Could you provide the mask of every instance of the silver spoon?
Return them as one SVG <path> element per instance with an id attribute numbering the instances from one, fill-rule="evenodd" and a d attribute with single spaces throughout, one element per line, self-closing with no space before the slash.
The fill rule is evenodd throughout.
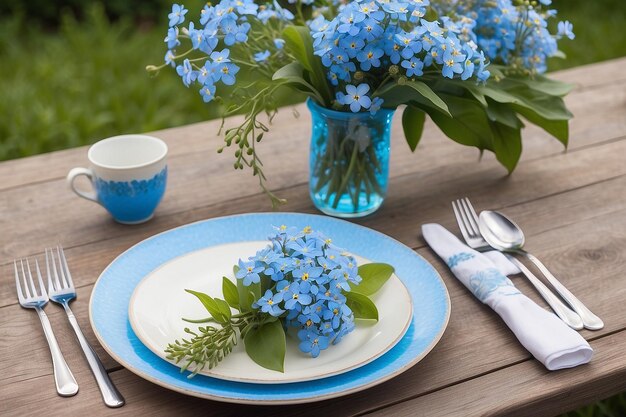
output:
<path id="1" fill-rule="evenodd" d="M 554 288 L 581 318 L 583 322 L 584 327 L 591 330 L 598 330 L 604 327 L 603 321 L 593 313 L 561 283 L 556 278 L 538 258 L 522 249 L 525 241 L 524 235 L 520 227 L 511 220 L 501 213 L 493 211 L 482 211 L 479 216 L 479 229 L 485 240 L 493 247 L 503 252 L 517 253 L 526 257 L 537 266 Z"/>

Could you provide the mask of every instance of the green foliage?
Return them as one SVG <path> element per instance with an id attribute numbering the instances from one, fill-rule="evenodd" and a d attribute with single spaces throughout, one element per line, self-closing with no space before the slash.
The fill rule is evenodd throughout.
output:
<path id="1" fill-rule="evenodd" d="M 302 74 L 303 80 L 313 86 L 321 100 L 319 104 L 325 107 L 329 107 L 333 99 L 326 77 L 326 71 L 322 64 L 321 60 L 313 54 L 313 40 L 308 28 L 303 26 L 288 26 L 283 32 L 283 36 L 286 48 L 290 51 L 306 71 Z"/>
<path id="2" fill-rule="evenodd" d="M 222 290 L 224 297 L 225 301 L 229 304 L 230 307 L 240 310 L 240 305 L 239 294 L 237 286 L 233 283 L 227 277 L 223 277 Z"/>
<path id="3" fill-rule="evenodd" d="M 178 364 L 182 361 L 186 361 L 181 368 L 181 373 L 187 370 L 193 371 L 187 378 L 191 378 L 204 369 L 208 367 L 210 369 L 214 367 L 226 356 L 230 353 L 237 342 L 237 334 L 232 326 L 226 326 L 219 328 L 210 326 L 200 327 L 196 333 L 188 328 L 184 329 L 186 333 L 192 336 L 189 340 L 184 338 L 169 344 L 165 351 L 167 358 L 173 360 Z"/>
<path id="4" fill-rule="evenodd" d="M 284 372 L 284 360 L 286 349 L 286 339 L 284 330 L 281 321 L 274 319 L 250 330 L 244 337 L 244 341 L 246 352 L 251 359 L 256 363 L 265 368 L 281 372 Z"/>
<path id="5" fill-rule="evenodd" d="M 129 20 L 123 19 L 113 24 L 108 22 L 101 7 L 93 5 L 88 11 L 84 22 L 78 22 L 70 15 L 65 15 L 57 33 L 46 33 L 18 15 L 0 22 L 0 92 L 0 115 L 0 160 L 13 158 L 88 144 L 105 137 L 121 134 L 151 131 L 218 117 L 221 111 L 218 106 L 206 106 L 195 89 L 181 88 L 181 80 L 171 71 L 165 71 L 156 79 L 149 77 L 144 70 L 148 63 L 161 61 L 165 50 L 161 46 L 164 35 L 163 30 L 138 31 Z"/>
<path id="6" fill-rule="evenodd" d="M 362 280 L 357 286 L 351 285 L 352 291 L 368 296 L 374 294 L 379 291 L 382 286 L 384 285 L 394 272 L 393 266 L 383 263 L 368 263 L 370 264 L 365 264 L 358 267 L 358 273 Z"/>
<path id="7" fill-rule="evenodd" d="M 351 309 L 354 314 L 355 319 L 372 320 L 378 321 L 378 311 L 376 306 L 372 300 L 367 296 L 354 291 L 350 291 L 345 293 L 346 299 L 346 305 Z"/>
<path id="8" fill-rule="evenodd" d="M 221 324 L 228 324 L 231 318 L 231 313 L 230 308 L 224 300 L 213 298 L 206 294 L 187 289 L 185 291 L 197 297 L 215 321 Z"/>
<path id="9" fill-rule="evenodd" d="M 591 405 L 586 406 L 574 411 L 563 414 L 561 417 L 622 417 L 626 415 L 626 393 L 621 393 L 619 394 Z"/>
<path id="10" fill-rule="evenodd" d="M 425 119 L 425 114 L 423 111 L 409 103 L 403 111 L 402 119 L 403 131 L 407 142 L 412 152 L 414 152 L 421 138 L 423 131 Z"/>
<path id="11" fill-rule="evenodd" d="M 394 269 L 391 265 L 383 263 L 371 263 L 358 266 L 358 273 L 362 280 L 358 285 L 349 284 L 352 290 L 344 293 L 347 299 L 346 304 L 353 311 L 355 319 L 373 320 L 378 321 L 378 311 L 376 306 L 369 296 L 373 295 L 378 292 L 393 274 Z"/>
<path id="12" fill-rule="evenodd" d="M 566 146 L 568 142 L 568 121 L 572 116 L 565 106 L 563 98 L 573 86 L 538 75 L 533 79 L 505 73 L 503 68 L 493 66 L 493 71 L 496 75 L 484 85 L 456 80 L 446 80 L 425 77 L 425 82 L 431 86 L 433 91 L 445 104 L 448 114 L 442 112 L 442 106 L 437 104 L 432 100 L 419 100 L 414 97 L 408 97 L 405 91 L 387 89 L 399 93 L 395 100 L 410 99 L 411 106 L 423 110 L 447 136 L 460 144 L 494 152 L 498 161 L 511 173 L 515 168 L 522 153 L 521 130 L 524 126 L 520 116 L 542 128 Z M 416 120 L 416 134 L 411 134 L 412 128 L 407 128 L 410 118 L 405 115 L 402 120 L 406 138 L 412 150 L 419 131 L 420 121 Z"/>
<path id="13" fill-rule="evenodd" d="M 57 26 L 62 13 L 70 11 L 79 17 L 83 17 L 85 13 L 85 9 L 95 2 L 88 0 L 30 0 L 26 1 L 0 2 L 0 14 L 5 16 L 15 13 L 22 13 L 28 16 L 31 23 L 39 23 L 54 27 Z M 171 0 L 134 0 L 131 2 L 124 0 L 108 0 L 103 5 L 107 16 L 114 19 L 120 18 L 147 19 L 155 20 L 163 17 L 163 11 L 171 7 Z"/>
<path id="14" fill-rule="evenodd" d="M 382 89 L 376 95 L 384 100 L 384 107 L 394 107 L 411 102 L 432 108 L 446 115 L 451 116 L 447 105 L 428 85 L 423 82 L 417 81 L 405 81 L 407 82 L 390 83 L 387 87 Z"/>
<path id="15" fill-rule="evenodd" d="M 298 62 L 293 62 L 286 65 L 274 73 L 272 79 L 275 80 L 282 80 L 285 85 L 297 90 L 313 98 L 319 102 L 324 102 L 324 98 L 318 93 L 317 89 L 306 80 L 304 74 L 304 67 Z"/>
<path id="16" fill-rule="evenodd" d="M 626 56 L 626 36 L 623 36 L 624 14 L 624 0 L 602 0 L 601 2 L 584 0 L 553 0 L 550 7 L 558 10 L 558 20 L 568 20 L 573 23 L 576 36 L 575 40 L 558 43 L 560 48 L 568 59 L 551 58 L 548 63 L 549 70 L 554 71 L 624 56 Z M 556 19 L 551 24 L 556 25 Z"/>

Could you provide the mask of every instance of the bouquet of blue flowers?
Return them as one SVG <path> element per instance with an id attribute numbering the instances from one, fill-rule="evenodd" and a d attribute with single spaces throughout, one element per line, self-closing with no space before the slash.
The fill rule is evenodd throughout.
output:
<path id="1" fill-rule="evenodd" d="M 426 114 L 449 137 L 458 143 L 494 152 L 499 161 L 512 173 L 520 157 L 522 119 L 538 125 L 567 146 L 568 121 L 571 117 L 562 100 L 572 86 L 544 77 L 547 58 L 561 56 L 556 41 L 565 37 L 573 39 L 572 26 L 567 20 L 551 30 L 549 22 L 557 13 L 549 8 L 551 0 L 295 0 L 256 3 L 252 0 L 222 0 L 214 5 L 207 4 L 201 12 L 199 24 L 184 24 L 187 11 L 182 5 L 174 5 L 170 14 L 165 65 L 147 67 L 152 72 L 171 65 L 189 88 L 194 83 L 205 102 L 217 100 L 225 105 L 225 116 L 242 112 L 247 116 L 240 125 L 224 130 L 224 147 L 235 146 L 235 169 L 250 167 L 275 205 L 282 201 L 268 190 L 256 146 L 268 129 L 268 125 L 279 106 L 278 93 L 287 87 L 300 92 L 321 107 L 344 112 L 376 114 L 381 108 L 392 109 L 405 104 L 402 120 L 406 140 L 413 151 L 419 143 Z M 377 169 L 352 158 L 367 158 L 364 149 L 353 153 L 354 146 L 345 146 L 317 168 L 327 187 L 365 183 L 374 176 L 365 169 Z M 365 168 L 351 171 L 349 179 L 326 174 L 335 166 L 348 166 L 352 163 Z M 190 46 L 180 50 L 183 40 Z M 339 168 L 339 175 L 347 175 Z"/>
<path id="2" fill-rule="evenodd" d="M 307 227 L 302 230 L 280 226 L 270 238 L 270 244 L 246 260 L 241 260 L 234 266 L 235 284 L 226 277 L 222 278 L 224 299 L 214 298 L 201 292 L 185 290 L 198 298 L 210 315 L 209 319 L 185 320 L 194 323 L 213 322 L 220 326 L 201 327 L 196 331 L 185 329 L 192 339 L 177 340 L 166 348 L 167 357 L 177 363 L 185 361 L 182 371 L 191 370 L 190 378 L 205 368 L 211 369 L 230 353 L 240 339 L 244 341 L 246 351 L 250 358 L 265 368 L 283 372 L 286 347 L 286 331 L 293 330 L 298 341 L 300 351 L 314 358 L 330 346 L 337 344 L 355 328 L 355 319 L 378 320 L 378 312 L 370 296 L 378 291 L 395 271 L 389 264 L 371 263 L 358 266 L 355 258 L 334 245 L 330 238 Z M 232 315 L 232 308 L 239 312 Z"/>

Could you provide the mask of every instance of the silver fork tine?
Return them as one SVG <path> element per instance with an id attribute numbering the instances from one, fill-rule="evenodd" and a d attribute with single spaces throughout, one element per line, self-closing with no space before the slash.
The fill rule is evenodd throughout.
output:
<path id="1" fill-rule="evenodd" d="M 74 284 L 71 275 L 64 252 L 63 248 L 60 246 L 57 247 L 58 251 L 60 248 L 60 254 L 62 262 L 62 266 L 65 271 L 65 275 L 68 282 L 70 288 L 74 288 Z"/>
<path id="2" fill-rule="evenodd" d="M 58 265 L 58 271 L 60 279 L 61 287 L 62 288 L 64 289 L 68 287 L 64 272 L 62 263 L 59 251 L 57 246 L 56 257 L 57 261 L 53 262 L 53 263 L 55 270 L 55 274 L 57 271 L 57 263 Z M 54 249 L 51 249 L 51 252 L 54 252 Z"/>
<path id="3" fill-rule="evenodd" d="M 457 201 L 455 200 L 456 201 L 452 201 L 452 205 L 455 216 L 461 233 L 467 242 L 470 238 L 467 233 L 465 225 L 462 217 L 460 213 L 460 209 L 457 205 Z"/>
<path id="4" fill-rule="evenodd" d="M 54 257 L 54 253 L 52 249 L 48 249 L 48 251 L 50 255 L 50 262 L 52 265 L 52 269 L 56 286 L 58 290 L 62 288 L 62 286 L 59 280 L 59 278 L 56 266 L 56 262 Z M 50 274 L 50 271 L 48 271 L 48 274 Z"/>
<path id="5" fill-rule="evenodd" d="M 457 206 L 461 215 L 462 220 L 465 227 L 466 232 L 470 238 L 474 238 L 476 234 L 474 233 L 464 206 L 462 202 L 462 200 L 457 200 Z"/>
<path id="6" fill-rule="evenodd" d="M 476 213 L 473 213 L 473 208 L 468 207 L 468 199 L 464 197 L 461 201 L 462 206 L 468 220 L 468 225 L 473 236 L 477 236 L 481 234 L 479 230 L 478 225 L 474 217 Z"/>
<path id="7" fill-rule="evenodd" d="M 41 290 L 42 296 L 48 297 L 46 290 L 46 289 L 43 283 L 42 276 L 39 265 L 38 266 L 38 261 L 39 260 L 35 259 L 36 272 L 37 274 L 39 285 Z"/>
<path id="8" fill-rule="evenodd" d="M 468 198 L 464 198 L 464 202 L 466 205 L 470 220 L 476 233 L 476 234 L 480 235 L 480 229 L 478 223 L 478 216 L 469 199 Z"/>
<path id="9" fill-rule="evenodd" d="M 55 286 L 52 279 L 52 274 L 51 276 L 49 261 L 48 250 L 46 247 L 45 252 L 46 263 L 47 279 L 49 291 L 51 294 L 58 290 Z"/>
<path id="10" fill-rule="evenodd" d="M 14 260 L 14 267 L 16 284 L 18 295 L 18 299 L 22 304 L 24 301 L 24 295 L 23 295 L 19 277 L 19 273 L 16 260 Z"/>
<path id="11" fill-rule="evenodd" d="M 26 258 L 26 262 L 28 275 L 31 286 L 33 292 L 33 296 L 35 297 L 39 297 L 43 295 L 44 294 L 37 294 L 37 287 L 33 278 L 28 258 Z"/>
<path id="12" fill-rule="evenodd" d="M 22 277 L 24 284 L 24 288 L 26 296 L 26 298 L 31 298 L 31 296 L 27 280 L 26 272 L 25 272 L 23 259 L 20 259 L 21 268 L 22 272 Z"/>

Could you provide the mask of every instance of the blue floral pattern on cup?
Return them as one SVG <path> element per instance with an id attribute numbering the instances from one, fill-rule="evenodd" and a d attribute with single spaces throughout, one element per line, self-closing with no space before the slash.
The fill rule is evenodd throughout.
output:
<path id="1" fill-rule="evenodd" d="M 145 180 L 119 181 L 106 181 L 94 175 L 93 182 L 99 201 L 113 216 L 118 221 L 124 223 L 139 223 L 151 217 L 154 211 L 161 200 L 165 191 L 167 178 L 167 166 L 152 178 Z"/>
<path id="2" fill-rule="evenodd" d="M 496 268 L 490 268 L 478 272 L 471 276 L 469 281 L 470 289 L 478 299 L 480 299 L 483 303 L 491 295 L 497 292 L 503 295 L 515 295 L 520 293 L 511 281 Z"/>

